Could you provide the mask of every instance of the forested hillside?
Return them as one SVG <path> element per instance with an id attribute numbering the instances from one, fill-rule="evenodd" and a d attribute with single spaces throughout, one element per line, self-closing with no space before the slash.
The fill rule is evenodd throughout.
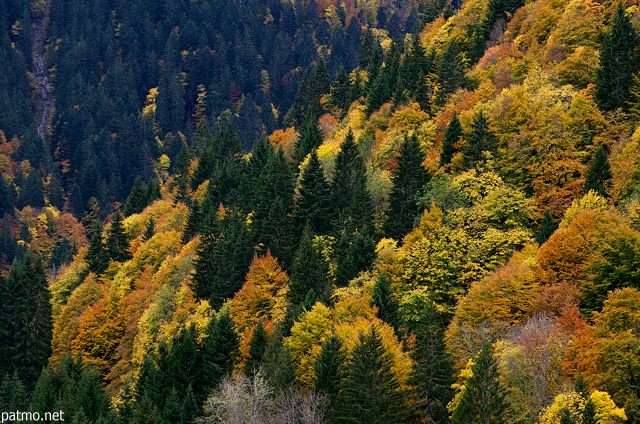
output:
<path id="1" fill-rule="evenodd" d="M 77 423 L 581 423 L 640 423 L 640 11 L 635 3 L 582 0 L 469 0 L 460 4 L 441 1 L 224 1 L 14 0 L 0 3 L 0 171 L 0 261 L 0 410 L 65 411 L 65 420 Z"/>

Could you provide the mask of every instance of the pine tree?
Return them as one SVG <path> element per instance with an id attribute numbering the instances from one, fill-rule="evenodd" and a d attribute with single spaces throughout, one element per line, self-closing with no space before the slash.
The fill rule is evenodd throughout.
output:
<path id="1" fill-rule="evenodd" d="M 147 186 L 138 175 L 135 180 L 133 186 L 124 206 L 123 211 L 124 216 L 128 216 L 136 213 L 140 213 L 148 204 L 147 190 L 148 190 Z"/>
<path id="2" fill-rule="evenodd" d="M 351 232 L 344 230 L 341 234 L 335 246 L 334 253 L 335 260 L 337 265 L 336 270 L 336 284 L 339 286 L 345 286 L 354 278 L 358 276 L 360 272 L 364 271 L 370 268 L 376 256 L 375 249 L 376 245 L 370 227 L 365 227 L 361 230 Z"/>
<path id="3" fill-rule="evenodd" d="M 498 364 L 493 355 L 491 345 L 486 343 L 476 357 L 471 368 L 472 375 L 465 380 L 463 391 L 458 403 L 451 416 L 452 424 L 480 423 L 485 424 L 501 424 L 505 422 L 505 414 L 509 406 L 506 399 L 506 393 L 499 378 Z"/>
<path id="4" fill-rule="evenodd" d="M 555 232 L 558 227 L 558 223 L 554 220 L 549 209 L 547 208 L 543 217 L 540 222 L 538 231 L 535 237 L 537 242 L 541 245 L 548 240 L 551 235 Z"/>
<path id="5" fill-rule="evenodd" d="M 467 143 L 463 149 L 463 153 L 465 162 L 469 167 L 483 160 L 483 152 L 496 150 L 497 137 L 489 128 L 489 121 L 482 111 L 474 116 L 471 130 L 467 136 Z"/>
<path id="6" fill-rule="evenodd" d="M 181 238 L 182 244 L 186 244 L 197 234 L 202 233 L 202 228 L 201 221 L 202 215 L 199 203 L 194 198 L 189 206 L 187 220 L 185 224 Z"/>
<path id="7" fill-rule="evenodd" d="M 90 271 L 96 274 L 101 274 L 107 268 L 109 260 L 108 254 L 105 247 L 103 239 L 103 228 L 100 221 L 96 219 L 90 234 L 90 242 L 86 256 Z"/>
<path id="8" fill-rule="evenodd" d="M 232 320 L 228 311 L 223 311 L 219 316 L 217 320 L 212 320 L 206 331 L 207 338 L 205 340 L 202 348 L 205 356 L 217 367 L 221 375 L 230 375 L 237 357 L 239 348 L 239 339 Z"/>
<path id="9" fill-rule="evenodd" d="M 403 398 L 399 383 L 395 374 L 392 369 L 392 359 L 383 346 L 381 337 L 377 329 L 372 325 L 369 331 L 361 334 L 348 362 L 346 376 L 343 381 L 342 388 L 337 397 L 334 422 L 341 423 L 357 423 L 390 424 L 402 422 L 402 417 L 404 406 Z"/>
<path id="10" fill-rule="evenodd" d="M 249 345 L 249 356 L 246 361 L 244 371 L 246 375 L 252 377 L 258 370 L 261 366 L 269 339 L 262 320 L 259 320 L 253 330 Z"/>
<path id="11" fill-rule="evenodd" d="M 421 311 L 418 322 L 412 329 L 416 337 L 415 347 L 411 354 L 414 361 L 408 384 L 412 387 L 411 393 L 412 403 L 411 410 L 412 422 L 439 423 L 448 422 L 448 412 L 446 407 L 454 396 L 454 392 L 451 386 L 455 382 L 453 364 L 447 353 L 444 338 L 444 332 L 446 328 L 446 321 L 433 302 L 427 302 Z"/>
<path id="12" fill-rule="evenodd" d="M 456 145 L 463 134 L 462 127 L 455 111 L 445 131 L 440 158 L 440 166 L 444 166 L 450 163 L 454 155 L 457 151 Z"/>
<path id="13" fill-rule="evenodd" d="M 262 245 L 264 250 L 270 249 L 273 254 L 284 264 L 289 265 L 291 259 L 293 246 L 292 227 L 290 212 L 292 205 L 294 188 L 292 171 L 281 148 L 276 153 L 269 158 L 260 175 L 253 220 L 253 227 L 255 231 L 255 238 L 257 243 Z"/>
<path id="14" fill-rule="evenodd" d="M 123 262 L 133 258 L 129 250 L 130 247 L 129 242 L 129 238 L 125 231 L 123 224 L 123 216 L 119 211 L 115 211 L 111 218 L 111 225 L 107 233 L 106 246 L 106 251 L 109 258 L 114 261 Z"/>
<path id="15" fill-rule="evenodd" d="M 391 281 L 388 275 L 382 272 L 378 277 L 374 286 L 373 297 L 373 302 L 378 308 L 378 312 L 377 314 L 379 318 L 392 326 L 397 331 L 400 326 L 400 318 L 398 314 L 399 303 L 394 294 L 391 285 Z"/>
<path id="16" fill-rule="evenodd" d="M 607 187 L 610 179 L 612 178 L 611 169 L 608 158 L 608 153 L 605 146 L 601 145 L 596 152 L 592 161 L 590 162 L 589 167 L 585 175 L 585 183 L 583 188 L 584 194 L 592 190 L 602 196 L 607 197 Z"/>
<path id="17" fill-rule="evenodd" d="M 413 229 L 415 221 L 420 215 L 419 198 L 422 194 L 422 189 L 430 177 L 422 164 L 425 158 L 416 135 L 414 135 L 405 139 L 397 158 L 398 165 L 391 175 L 392 186 L 389 198 L 389 209 L 385 226 L 386 233 L 389 237 L 399 240 Z"/>
<path id="18" fill-rule="evenodd" d="M 45 269 L 41 259 L 35 254 L 28 251 L 21 259 L 15 260 L 6 279 L 0 279 L 0 358 L 0 375 L 10 374 L 17 372 L 18 376 L 28 387 L 32 387 L 50 355 L 50 345 L 52 334 L 52 323 L 50 297 Z"/>
<path id="19" fill-rule="evenodd" d="M 293 219 L 297 228 L 301 229 L 308 224 L 314 234 L 325 234 L 330 230 L 331 212 L 331 189 L 325 178 L 323 168 L 314 149 L 311 153 L 308 163 L 302 171 L 300 182 L 294 204 L 293 211 Z"/>
<path id="20" fill-rule="evenodd" d="M 197 298 L 207 299 L 213 308 L 219 308 L 226 299 L 231 297 L 241 287 L 253 255 L 253 246 L 248 226 L 244 215 L 237 210 L 224 210 L 218 218 L 215 225 L 216 229 L 210 234 L 205 234 L 202 238 L 198 248 L 192 285 Z"/>
<path id="21" fill-rule="evenodd" d="M 289 300 L 291 304 L 305 304 L 309 309 L 317 301 L 326 302 L 329 300 L 331 287 L 329 265 L 320 249 L 313 242 L 313 235 L 308 227 L 306 227 L 301 238 L 300 244 L 291 267 L 289 291 Z"/>
<path id="22" fill-rule="evenodd" d="M 309 116 L 304 122 L 300 131 L 300 136 L 295 140 L 293 159 L 296 164 L 300 164 L 309 153 L 320 146 L 322 144 L 323 140 L 322 134 L 319 128 L 316 120 L 313 116 Z"/>
<path id="23" fill-rule="evenodd" d="M 145 229 L 141 237 L 143 241 L 147 241 L 151 239 L 155 234 L 155 220 L 151 217 L 150 217 L 145 227 Z"/>
<path id="24" fill-rule="evenodd" d="M 346 359 L 344 352 L 342 350 L 342 342 L 339 337 L 334 335 L 323 341 L 320 353 L 316 361 L 314 372 L 314 388 L 319 392 L 325 393 L 330 396 L 332 402 L 335 402 L 335 397 L 339 394 L 340 384 L 343 376 Z"/>
<path id="25" fill-rule="evenodd" d="M 449 43 L 443 55 L 439 58 L 437 67 L 435 71 L 440 89 L 438 101 L 441 105 L 445 100 L 447 95 L 454 92 L 457 88 L 462 87 L 465 83 L 465 66 L 462 60 L 459 44 L 454 40 Z"/>
<path id="26" fill-rule="evenodd" d="M 619 108 L 626 109 L 633 74 L 635 70 L 635 61 L 634 52 L 639 40 L 630 20 L 625 11 L 623 1 L 618 4 L 608 31 L 604 34 L 600 51 L 600 63 L 596 71 L 596 98 L 600 107 L 607 112 Z"/>
<path id="27" fill-rule="evenodd" d="M 331 185 L 332 197 L 332 204 L 338 215 L 337 227 L 333 231 L 338 232 L 348 224 L 354 229 L 361 229 L 367 226 L 372 226 L 372 214 L 373 206 L 367 186 L 366 169 L 354 139 L 353 133 L 350 129 L 341 145 L 340 151 L 336 157 L 334 178 Z"/>

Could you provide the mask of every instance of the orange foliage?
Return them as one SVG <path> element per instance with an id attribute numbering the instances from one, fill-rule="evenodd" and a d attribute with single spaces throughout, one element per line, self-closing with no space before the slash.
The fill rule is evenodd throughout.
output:
<path id="1" fill-rule="evenodd" d="M 245 283 L 232 300 L 231 315 L 238 331 L 242 332 L 260 319 L 277 320 L 283 316 L 286 306 L 286 300 L 289 284 L 289 277 L 281 268 L 276 258 L 268 251 L 265 256 L 255 256 L 247 274 Z"/>
<path id="2" fill-rule="evenodd" d="M 271 136 L 269 136 L 269 140 L 273 145 L 276 149 L 281 147 L 288 158 L 292 157 L 295 145 L 296 140 L 299 135 L 296 131 L 294 127 L 290 127 L 283 130 L 277 130 L 273 132 Z"/>

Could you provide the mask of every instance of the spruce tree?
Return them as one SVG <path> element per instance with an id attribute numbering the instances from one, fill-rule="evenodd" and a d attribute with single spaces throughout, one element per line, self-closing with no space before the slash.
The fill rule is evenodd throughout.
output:
<path id="1" fill-rule="evenodd" d="M 193 268 L 195 268 L 192 280 L 193 289 L 198 298 L 209 300 L 211 306 L 217 309 L 241 287 L 253 255 L 253 245 L 250 232 L 245 217 L 240 211 L 232 209 L 226 211 L 216 220 L 215 229 L 212 233 L 204 235 L 197 250 L 197 258 Z"/>
<path id="2" fill-rule="evenodd" d="M 18 376 L 16 371 L 13 373 L 4 375 L 1 381 L 0 388 L 0 411 L 8 411 L 27 410 L 31 393 L 28 392 L 25 386 Z"/>
<path id="3" fill-rule="evenodd" d="M 332 197 L 332 204 L 336 211 L 338 220 L 334 229 L 336 233 L 347 226 L 351 226 L 352 229 L 361 229 L 367 226 L 372 226 L 373 219 L 372 214 L 373 206 L 367 184 L 366 168 L 354 139 L 353 133 L 350 129 L 340 147 L 340 151 L 336 157 L 334 178 L 331 185 Z"/>
<path id="4" fill-rule="evenodd" d="M 90 233 L 90 241 L 86 256 L 90 271 L 96 274 L 101 274 L 107 268 L 109 260 L 108 253 L 105 247 L 103 237 L 103 228 L 100 221 L 96 220 Z"/>
<path id="5" fill-rule="evenodd" d="M 592 190 L 604 197 L 608 197 L 607 192 L 607 187 L 611 178 L 612 178 L 611 169 L 608 158 L 608 153 L 605 146 L 601 145 L 596 152 L 592 161 L 590 162 L 589 167 L 585 175 L 585 183 L 583 188 L 584 194 Z"/>
<path id="6" fill-rule="evenodd" d="M 202 215 L 199 203 L 196 199 L 192 199 L 191 203 L 188 210 L 187 219 L 181 238 L 182 244 L 186 244 L 197 234 L 202 233 L 201 223 Z"/>
<path id="7" fill-rule="evenodd" d="M 353 232 L 345 230 L 341 233 L 335 246 L 334 253 L 336 264 L 336 284 L 339 286 L 345 286 L 354 278 L 358 276 L 360 272 L 364 271 L 370 268 L 376 256 L 375 250 L 376 244 L 370 227 L 365 227 L 360 230 Z"/>
<path id="8" fill-rule="evenodd" d="M 457 405 L 452 414 L 451 418 L 453 424 L 467 424 L 471 423 L 492 424 L 503 424 L 505 420 L 505 414 L 509 406 L 506 399 L 506 392 L 500 381 L 497 361 L 493 356 L 491 344 L 485 344 L 476 357 L 471 368 L 472 375 L 465 380 L 463 391 Z"/>
<path id="9" fill-rule="evenodd" d="M 271 156 L 260 174 L 253 219 L 253 225 L 256 243 L 262 244 L 264 250 L 271 249 L 272 254 L 278 258 L 282 264 L 289 266 L 293 250 L 292 224 L 290 214 L 293 200 L 294 188 L 294 182 L 291 168 L 281 148 Z"/>
<path id="10" fill-rule="evenodd" d="M 448 125 L 444 135 L 444 139 L 442 145 L 442 150 L 440 156 L 440 166 L 444 166 L 450 163 L 457 150 L 456 144 L 463 134 L 462 127 L 456 112 L 455 111 Z"/>
<path id="11" fill-rule="evenodd" d="M 275 334 L 270 338 L 264 353 L 263 368 L 267 377 L 275 389 L 280 391 L 285 390 L 290 387 L 295 383 L 296 371 L 289 347 L 284 343 L 284 339 L 281 334 Z"/>
<path id="12" fill-rule="evenodd" d="M 340 384 L 343 377 L 346 360 L 345 354 L 342 350 L 342 341 L 336 335 L 332 335 L 322 343 L 322 347 L 314 368 L 314 387 L 318 392 L 325 393 L 330 396 L 331 401 L 334 402 L 335 398 L 338 394 L 340 389 Z"/>
<path id="13" fill-rule="evenodd" d="M 379 318 L 392 326 L 397 331 L 400 326 L 400 319 L 398 311 L 399 304 L 393 292 L 391 285 L 391 281 L 389 277 L 386 273 L 382 273 L 378 277 L 374 286 L 373 297 L 373 304 L 378 307 L 378 312 L 377 314 Z"/>
<path id="14" fill-rule="evenodd" d="M 246 361 L 244 371 L 246 375 L 251 377 L 254 376 L 261 366 L 263 361 L 269 339 L 262 320 L 259 320 L 256 325 L 252 333 L 249 345 L 249 356 Z"/>
<path id="15" fill-rule="evenodd" d="M 16 372 L 18 376 L 28 387 L 32 387 L 50 355 L 50 345 L 52 334 L 52 323 L 50 297 L 45 269 L 41 259 L 35 254 L 29 251 L 20 259 L 14 260 L 9 273 L 5 279 L 0 279 L 0 358 L 0 375 L 11 374 Z"/>
<path id="16" fill-rule="evenodd" d="M 600 62 L 599 66 L 596 70 L 596 98 L 601 109 L 608 111 L 618 108 L 626 109 L 629 98 L 629 92 L 632 80 L 632 76 L 636 69 L 636 60 L 634 52 L 638 43 L 638 38 L 630 19 L 625 12 L 624 3 L 620 1 L 615 11 L 610 27 L 603 37 L 599 58 Z"/>
<path id="17" fill-rule="evenodd" d="M 106 246 L 106 251 L 109 258 L 114 261 L 119 262 L 123 262 L 133 258 L 129 250 L 130 247 L 129 242 L 129 238 L 125 231 L 123 223 L 123 216 L 119 211 L 115 211 L 111 218 L 111 225 L 107 233 Z"/>
<path id="18" fill-rule="evenodd" d="M 337 76 L 330 90 L 330 101 L 333 106 L 340 110 L 339 117 L 340 119 L 347 111 L 351 103 L 351 85 L 349 77 L 346 73 L 344 68 L 341 66 Z"/>
<path id="19" fill-rule="evenodd" d="M 148 204 L 147 190 L 147 186 L 138 175 L 135 180 L 133 186 L 124 206 L 123 211 L 124 216 L 128 216 L 136 213 L 140 213 Z"/>
<path id="20" fill-rule="evenodd" d="M 325 178 L 323 168 L 314 149 L 311 153 L 309 161 L 302 171 L 301 177 L 293 208 L 293 219 L 297 229 L 301 229 L 308 224 L 314 234 L 325 234 L 330 230 L 331 208 L 331 190 L 329 185 Z"/>
<path id="21" fill-rule="evenodd" d="M 429 179 L 429 175 L 422 164 L 425 158 L 416 135 L 414 135 L 405 139 L 397 158 L 397 166 L 391 175 L 392 186 L 389 198 L 389 209 L 385 225 L 386 235 L 399 241 L 413 229 L 415 221 L 419 216 L 421 211 L 419 204 L 419 199 L 422 194 L 422 189 Z"/>
<path id="22" fill-rule="evenodd" d="M 419 319 L 411 328 L 415 335 L 415 349 L 410 353 L 414 362 L 409 380 L 412 402 L 411 415 L 414 422 L 443 423 L 448 422 L 448 412 L 446 407 L 454 396 L 454 391 L 451 386 L 455 382 L 453 364 L 447 352 L 444 337 L 447 322 L 433 302 L 429 301 L 421 309 Z"/>
<path id="23" fill-rule="evenodd" d="M 300 164 L 309 153 L 320 146 L 323 141 L 323 137 L 318 125 L 317 120 L 312 116 L 308 116 L 305 120 L 300 131 L 300 136 L 295 140 L 293 159 L 296 164 Z"/>
<path id="24" fill-rule="evenodd" d="M 212 320 L 206 330 L 207 337 L 204 341 L 202 348 L 205 356 L 216 366 L 221 375 L 230 375 L 237 358 L 239 347 L 239 339 L 232 320 L 228 311 L 222 311 L 216 320 Z"/>
<path id="25" fill-rule="evenodd" d="M 151 239 L 155 234 L 155 220 L 151 217 L 150 217 L 146 224 L 145 229 L 142 235 L 142 240 L 147 241 Z"/>
<path id="26" fill-rule="evenodd" d="M 295 305 L 304 303 L 306 307 L 311 308 L 316 301 L 327 302 L 330 297 L 331 286 L 329 265 L 323 254 L 318 247 L 313 242 L 313 235 L 308 227 L 306 227 L 303 234 L 291 268 L 289 290 L 289 299 L 290 303 Z M 311 302 L 309 305 L 307 301 Z"/>
<path id="27" fill-rule="evenodd" d="M 404 408 L 403 396 L 396 376 L 392 369 L 392 359 L 383 346 L 381 336 L 373 324 L 368 332 L 360 334 L 358 342 L 354 348 L 347 366 L 346 376 L 342 382 L 342 388 L 337 397 L 334 422 L 339 423 L 357 423 L 392 424 L 401 422 Z"/>
<path id="28" fill-rule="evenodd" d="M 446 96 L 465 84 L 465 66 L 462 60 L 463 55 L 461 53 L 459 44 L 454 40 L 449 43 L 443 55 L 439 58 L 437 67 L 435 71 L 440 87 L 438 102 L 441 104 L 445 101 Z"/>
<path id="29" fill-rule="evenodd" d="M 497 137 L 489 128 L 489 121 L 482 111 L 474 116 L 470 131 L 467 135 L 467 143 L 464 147 L 463 150 L 464 159 L 467 166 L 470 167 L 483 160 L 483 152 L 496 150 Z"/>
<path id="30" fill-rule="evenodd" d="M 555 232 L 558 227 L 558 223 L 554 219 L 549 209 L 547 208 L 543 217 L 540 222 L 538 231 L 535 236 L 537 242 L 541 245 L 548 240 L 551 235 Z"/>

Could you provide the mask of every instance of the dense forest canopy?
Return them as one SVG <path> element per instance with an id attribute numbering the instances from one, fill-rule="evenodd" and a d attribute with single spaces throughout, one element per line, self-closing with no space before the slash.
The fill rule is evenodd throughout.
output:
<path id="1" fill-rule="evenodd" d="M 588 0 L 347 1 L 105 0 L 7 0 L 0 3 L 0 360 L 0 411 L 64 411 L 66 421 L 81 423 L 322 423 L 640 423 L 640 10 L 635 3 Z"/>

